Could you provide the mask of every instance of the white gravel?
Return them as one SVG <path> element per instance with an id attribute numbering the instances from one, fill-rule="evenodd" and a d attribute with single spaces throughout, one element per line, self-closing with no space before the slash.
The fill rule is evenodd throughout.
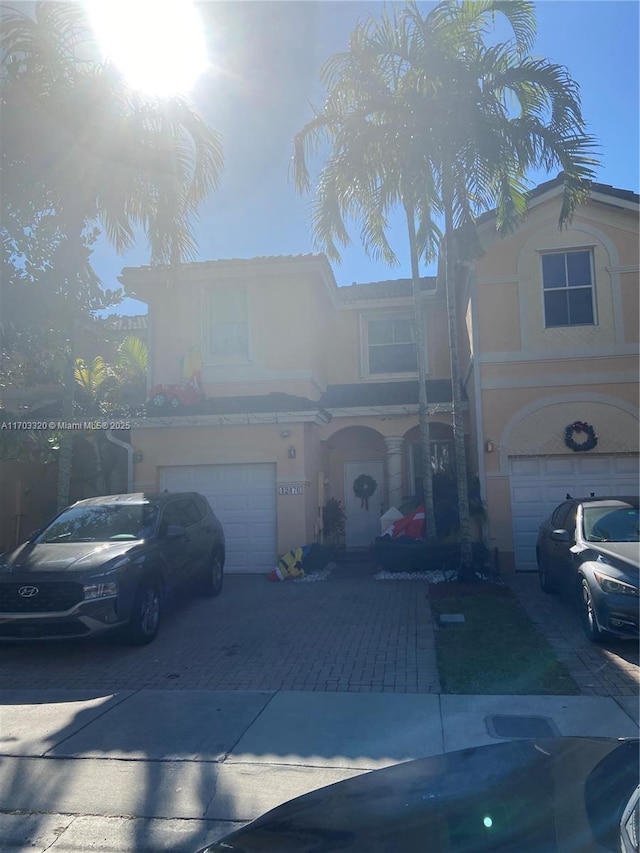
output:
<path id="1" fill-rule="evenodd" d="M 323 581 L 327 579 L 332 573 L 337 563 L 329 563 L 325 568 L 313 573 L 307 574 L 303 577 L 293 579 L 295 583 L 299 583 Z"/>
<path id="2" fill-rule="evenodd" d="M 451 572 L 434 571 L 412 572 L 398 572 L 380 571 L 373 577 L 377 580 L 388 580 L 392 581 L 399 580 L 426 580 L 431 583 L 440 583 L 450 581 L 455 574 Z"/>

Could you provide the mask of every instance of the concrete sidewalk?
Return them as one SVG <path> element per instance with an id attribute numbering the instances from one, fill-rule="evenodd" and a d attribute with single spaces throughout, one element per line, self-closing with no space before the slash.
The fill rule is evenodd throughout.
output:
<path id="1" fill-rule="evenodd" d="M 638 736 L 638 705 L 636 697 L 481 696 L 375 693 L 231 691 L 124 691 L 107 695 L 74 690 L 40 691 L 0 691 L 0 853 L 23 851 L 65 853 L 92 851 L 132 853 L 190 853 L 282 802 L 321 786 L 402 761 L 503 740 L 491 734 L 491 715 L 546 717 L 551 732 L 559 735 L 629 737 Z"/>

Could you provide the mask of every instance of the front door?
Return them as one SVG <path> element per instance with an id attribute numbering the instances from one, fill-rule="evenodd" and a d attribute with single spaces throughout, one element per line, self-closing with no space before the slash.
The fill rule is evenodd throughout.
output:
<path id="1" fill-rule="evenodd" d="M 384 511 L 384 467 L 382 462 L 349 462 L 344 464 L 345 484 L 345 508 L 346 518 L 345 527 L 346 543 L 347 547 L 361 547 L 371 545 L 376 537 L 381 535 L 380 518 Z M 364 474 L 374 479 L 376 486 L 375 490 L 369 499 L 365 501 L 354 493 L 353 485 L 357 478 Z"/>

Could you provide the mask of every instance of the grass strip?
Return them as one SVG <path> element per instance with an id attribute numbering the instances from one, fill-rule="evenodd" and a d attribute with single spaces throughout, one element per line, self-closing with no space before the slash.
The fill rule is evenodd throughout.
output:
<path id="1" fill-rule="evenodd" d="M 436 652 L 442 691 L 450 694 L 539 695 L 576 695 L 580 692 L 565 665 L 558 661 L 551 646 L 533 625 L 524 610 L 508 589 L 488 585 L 476 591 L 461 587 L 456 593 L 456 584 L 430 585 L 430 600 L 436 628 Z M 439 618 L 443 614 L 463 614 L 466 621 L 460 623 L 441 624 Z"/>

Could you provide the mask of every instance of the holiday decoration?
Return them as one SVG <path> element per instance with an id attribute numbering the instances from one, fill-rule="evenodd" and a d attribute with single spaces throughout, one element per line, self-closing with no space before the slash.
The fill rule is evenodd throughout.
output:
<path id="1" fill-rule="evenodd" d="M 592 425 L 588 423 L 579 421 L 575 421 L 567 426 L 565 429 L 564 439 L 566 446 L 575 452 L 584 452 L 593 449 L 597 444 L 598 440 Z M 586 434 L 587 438 L 582 442 L 577 442 L 574 438 L 574 433 L 581 433 Z"/>
<path id="2" fill-rule="evenodd" d="M 377 488 L 377 481 L 372 477 L 365 474 L 361 474 L 354 480 L 353 487 L 354 494 L 361 499 L 361 507 L 368 511 L 369 508 L 369 499 L 375 492 Z"/>

